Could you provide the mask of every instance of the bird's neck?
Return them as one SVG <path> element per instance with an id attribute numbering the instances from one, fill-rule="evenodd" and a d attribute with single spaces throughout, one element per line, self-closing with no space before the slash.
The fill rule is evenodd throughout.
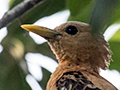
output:
<path id="1" fill-rule="evenodd" d="M 66 61 L 62 62 L 59 62 L 59 66 L 62 67 L 70 68 L 73 69 L 71 68 L 76 67 L 80 69 L 81 70 L 85 70 L 89 72 L 94 72 L 98 74 L 99 74 L 99 68 L 97 66 L 89 64 L 90 63 L 80 62 L 79 63 L 75 62 Z"/>

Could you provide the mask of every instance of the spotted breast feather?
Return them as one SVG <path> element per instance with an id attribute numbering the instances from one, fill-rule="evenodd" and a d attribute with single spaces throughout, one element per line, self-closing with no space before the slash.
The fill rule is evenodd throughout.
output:
<path id="1" fill-rule="evenodd" d="M 71 72 L 64 73 L 62 77 L 58 80 L 56 85 L 57 89 L 58 90 L 102 90 L 97 87 L 90 81 L 85 77 L 84 77 L 82 73 L 74 71 L 73 73 L 73 71 Z"/>

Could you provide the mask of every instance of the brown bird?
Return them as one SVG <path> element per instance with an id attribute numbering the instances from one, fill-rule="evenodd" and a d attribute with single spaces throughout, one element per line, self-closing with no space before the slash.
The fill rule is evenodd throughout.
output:
<path id="1" fill-rule="evenodd" d="M 51 76 L 49 81 L 47 85 L 47 90 L 117 90 L 117 88 L 113 86 L 110 82 L 106 80 L 102 77 L 99 74 L 99 70 L 100 68 L 105 70 L 106 69 L 108 68 L 111 58 L 111 54 L 110 52 L 108 43 L 105 41 L 103 35 L 101 34 L 96 35 L 92 33 L 91 26 L 88 24 L 75 21 L 71 21 L 66 23 L 65 23 L 57 27 L 53 30 L 44 27 L 33 25 L 22 25 L 21 27 L 27 30 L 35 33 L 43 37 L 48 40 L 48 44 L 49 44 L 53 52 L 56 56 L 58 60 L 59 64 L 55 71 Z"/>

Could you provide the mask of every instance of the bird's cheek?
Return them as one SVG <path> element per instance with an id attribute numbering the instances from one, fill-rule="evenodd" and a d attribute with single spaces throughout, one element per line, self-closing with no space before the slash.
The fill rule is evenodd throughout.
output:
<path id="1" fill-rule="evenodd" d="M 62 51 L 61 47 L 60 46 L 59 41 L 56 41 L 52 42 L 54 41 L 49 41 L 48 43 L 51 49 L 56 56 L 57 54 L 57 58 Z"/>

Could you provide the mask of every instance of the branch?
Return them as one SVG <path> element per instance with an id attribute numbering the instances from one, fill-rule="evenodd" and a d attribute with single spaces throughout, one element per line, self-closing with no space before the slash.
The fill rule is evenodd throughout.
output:
<path id="1" fill-rule="evenodd" d="M 28 10 L 30 9 L 39 3 L 43 1 L 44 0 L 26 0 L 16 6 L 12 9 L 4 14 L 4 15 L 0 20 L 0 30 L 3 26 L 4 27 L 14 20 L 15 19 L 22 15 L 24 13 Z"/>

